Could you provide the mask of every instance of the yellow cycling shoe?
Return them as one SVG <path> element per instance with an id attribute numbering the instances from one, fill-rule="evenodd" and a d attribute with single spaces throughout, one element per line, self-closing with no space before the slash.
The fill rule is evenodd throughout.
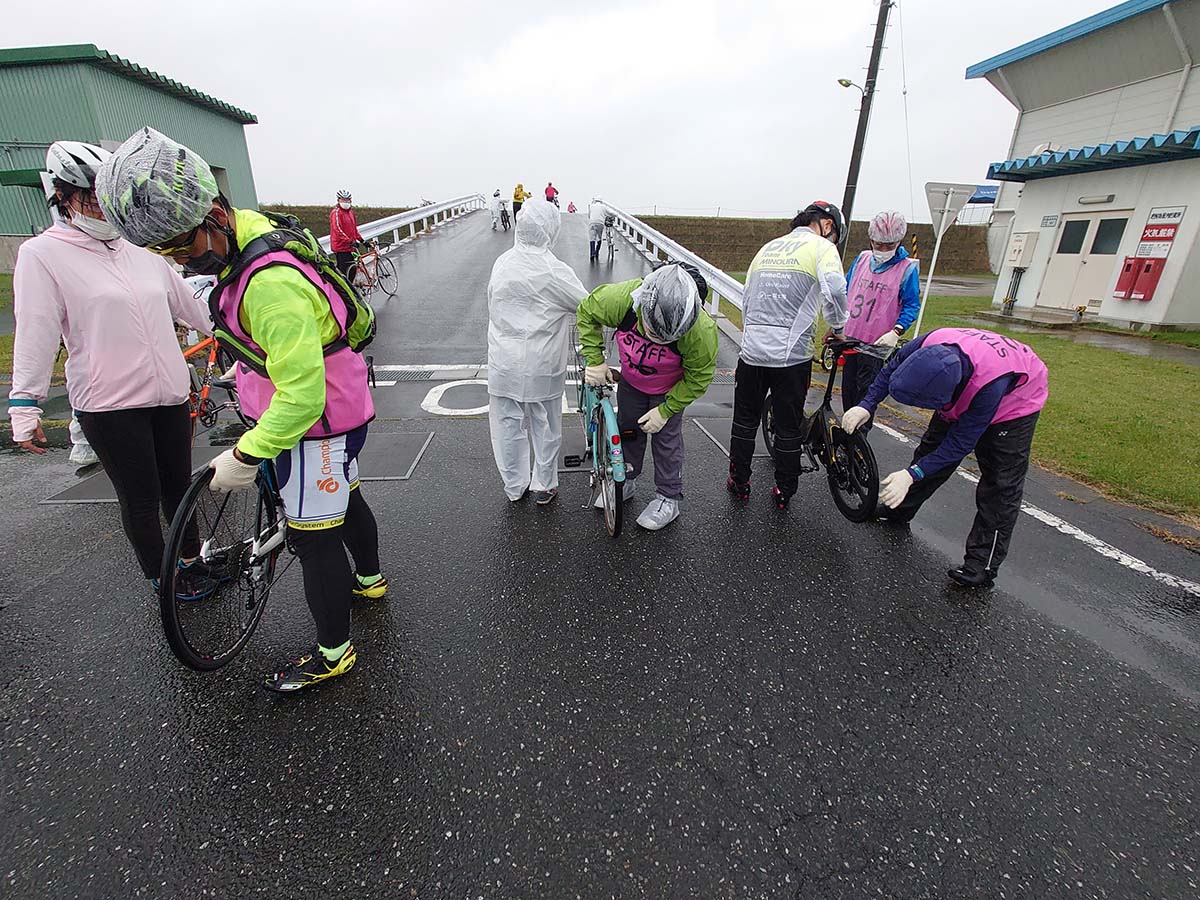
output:
<path id="1" fill-rule="evenodd" d="M 352 591 L 353 596 L 369 599 L 379 599 L 384 597 L 388 588 L 388 582 L 385 576 L 365 587 L 357 575 L 355 577 L 355 585 Z"/>
<path id="2" fill-rule="evenodd" d="M 335 662 L 329 662 L 317 647 L 290 663 L 283 671 L 271 674 L 264 679 L 263 687 L 274 692 L 285 693 L 297 691 L 320 683 L 331 678 L 347 673 L 356 663 L 356 648 L 351 644 Z"/>

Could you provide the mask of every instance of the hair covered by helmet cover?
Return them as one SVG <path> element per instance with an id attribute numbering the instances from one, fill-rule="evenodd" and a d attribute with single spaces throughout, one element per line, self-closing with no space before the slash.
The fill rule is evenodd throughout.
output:
<path id="1" fill-rule="evenodd" d="M 644 279 L 635 296 L 635 305 L 641 314 L 643 324 L 653 338 L 664 343 L 676 341 L 689 331 L 698 318 L 700 302 L 696 283 L 692 276 L 678 264 L 668 264 L 653 271 Z"/>
<path id="2" fill-rule="evenodd" d="M 907 223 L 903 215 L 897 211 L 884 211 L 876 214 L 871 220 L 868 227 L 868 235 L 871 240 L 881 243 L 896 243 L 903 239 L 907 231 Z"/>
<path id="3" fill-rule="evenodd" d="M 153 245 L 196 228 L 208 215 L 219 192 L 216 181 L 207 163 L 194 151 L 153 129 L 146 126 L 126 140 L 101 167 L 96 180 L 96 195 L 106 218 L 129 242 L 139 246 Z"/>
<path id="4" fill-rule="evenodd" d="M 531 199 L 522 205 L 520 215 L 516 217 L 515 236 L 515 246 L 519 248 L 549 250 L 553 248 L 558 238 L 561 225 L 561 214 L 555 205 L 542 199 Z"/>

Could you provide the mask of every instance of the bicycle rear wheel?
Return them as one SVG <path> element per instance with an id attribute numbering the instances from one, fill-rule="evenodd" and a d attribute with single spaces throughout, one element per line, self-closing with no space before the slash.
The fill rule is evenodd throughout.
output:
<path id="1" fill-rule="evenodd" d="M 196 477 L 180 503 L 168 533 L 159 593 L 161 619 L 168 644 L 181 663 L 195 670 L 210 671 L 226 666 L 245 646 L 260 620 L 276 575 L 276 563 L 283 544 L 283 524 L 273 491 L 264 483 L 261 469 L 254 489 L 236 493 L 215 493 L 208 488 L 213 472 L 207 467 Z M 199 553 L 203 594 L 197 599 L 182 600 L 176 595 L 180 571 L 176 561 Z"/>
<path id="2" fill-rule="evenodd" d="M 389 259 L 385 258 L 381 258 L 378 263 L 377 269 L 378 281 L 378 285 L 389 298 L 395 295 L 398 287 L 398 276 L 393 262 Z"/>
<path id="3" fill-rule="evenodd" d="M 620 447 L 620 435 L 610 433 L 602 408 L 597 406 L 594 413 L 596 426 L 593 450 L 597 457 L 598 487 L 602 501 L 605 526 L 610 537 L 615 539 L 621 534 L 623 521 L 623 507 L 624 481 L 616 482 L 613 471 L 613 447 Z"/>
<path id="4" fill-rule="evenodd" d="M 764 399 L 761 421 L 761 432 L 766 450 L 770 457 L 775 461 L 775 431 L 772 400 L 772 396 L 769 392 Z"/>
<path id="5" fill-rule="evenodd" d="M 875 514 L 878 501 L 879 483 L 878 467 L 872 448 L 864 435 L 860 431 L 849 435 L 838 426 L 832 430 L 833 446 L 833 464 L 827 468 L 828 483 L 835 505 L 848 520 L 858 523 L 866 521 Z"/>
<path id="6" fill-rule="evenodd" d="M 614 234 L 610 229 L 608 236 L 608 261 L 610 264 L 614 261 L 615 247 Z"/>

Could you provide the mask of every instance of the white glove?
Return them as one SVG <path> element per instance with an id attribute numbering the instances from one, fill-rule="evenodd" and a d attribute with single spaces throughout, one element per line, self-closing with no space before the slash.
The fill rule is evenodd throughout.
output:
<path id="1" fill-rule="evenodd" d="M 210 484 L 210 489 L 215 492 L 236 492 L 250 488 L 254 483 L 258 470 L 258 464 L 247 464 L 236 458 L 234 454 L 234 448 L 230 448 L 210 462 L 209 467 L 215 471 Z"/>
<path id="2" fill-rule="evenodd" d="M 595 366 L 587 366 L 585 372 L 585 379 L 588 384 L 594 386 L 602 386 L 608 384 L 613 384 L 615 380 L 609 366 L 603 362 Z"/>
<path id="3" fill-rule="evenodd" d="M 894 509 L 902 503 L 915 480 L 907 470 L 900 470 L 890 474 L 880 483 L 879 499 L 885 506 Z"/>
<path id="4" fill-rule="evenodd" d="M 666 424 L 669 417 L 662 415 L 657 405 L 637 420 L 638 424 L 646 434 L 657 434 Z"/>
<path id="5" fill-rule="evenodd" d="M 880 336 L 874 343 L 877 346 L 888 348 L 892 348 L 896 346 L 899 340 L 899 336 L 894 329 L 892 329 Z"/>
<path id="6" fill-rule="evenodd" d="M 868 410 L 861 406 L 855 406 L 845 412 L 842 418 L 841 427 L 848 434 L 853 434 L 856 430 L 870 419 L 871 414 Z"/>

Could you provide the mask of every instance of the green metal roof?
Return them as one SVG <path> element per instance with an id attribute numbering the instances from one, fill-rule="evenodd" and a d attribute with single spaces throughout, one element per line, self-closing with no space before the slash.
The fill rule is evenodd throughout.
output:
<path id="1" fill-rule="evenodd" d="M 1042 178 L 1200 157 L 1200 126 L 1164 134 L 1158 134 L 1067 150 L 1051 151 L 1038 155 L 995 163 L 988 168 L 988 180 L 1022 182 Z"/>
<path id="2" fill-rule="evenodd" d="M 192 103 L 209 109 L 243 124 L 256 124 L 258 120 L 253 114 L 99 48 L 92 44 L 0 49 L 0 66 L 31 66 L 81 62 L 99 66 Z"/>

